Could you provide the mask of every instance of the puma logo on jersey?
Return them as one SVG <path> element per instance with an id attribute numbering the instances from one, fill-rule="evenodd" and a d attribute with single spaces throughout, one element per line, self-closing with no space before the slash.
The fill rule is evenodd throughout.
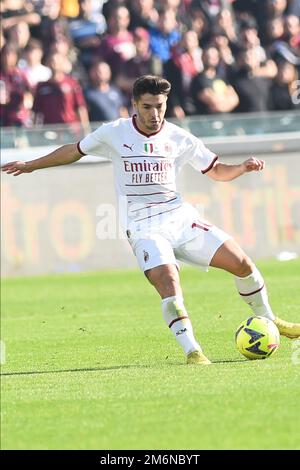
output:
<path id="1" fill-rule="evenodd" d="M 123 144 L 123 147 L 130 149 L 132 152 L 133 150 L 133 145 L 135 144 L 133 144 L 130 146 L 126 144 Z"/>

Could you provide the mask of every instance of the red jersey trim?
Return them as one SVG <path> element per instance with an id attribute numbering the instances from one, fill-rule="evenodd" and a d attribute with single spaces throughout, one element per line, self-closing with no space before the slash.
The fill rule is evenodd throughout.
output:
<path id="1" fill-rule="evenodd" d="M 264 288 L 264 283 L 263 286 L 260 288 L 252 292 L 248 293 L 242 293 L 240 292 L 238 293 L 242 296 L 248 296 L 253 295 L 259 292 Z"/>
<path id="2" fill-rule="evenodd" d="M 204 174 L 211 170 L 215 164 L 218 159 L 218 156 L 215 156 L 213 160 L 210 164 L 205 170 L 201 170 L 202 174 Z"/>
<path id="3" fill-rule="evenodd" d="M 138 184 L 125 184 L 125 186 L 131 186 L 135 187 L 142 186 L 146 186 L 161 185 L 161 183 L 150 183 L 142 184 L 136 183 Z M 166 185 L 172 185 L 175 183 L 171 182 L 169 183 L 163 183 L 164 187 Z"/>
<path id="4" fill-rule="evenodd" d="M 144 136 L 149 138 L 156 135 L 161 131 L 164 126 L 165 121 L 164 120 L 159 130 L 156 132 L 149 134 L 147 134 L 140 130 L 137 125 L 136 120 L 136 115 L 133 115 L 132 118 L 132 122 L 133 126 L 137 132 L 138 132 Z"/>
<path id="5" fill-rule="evenodd" d="M 165 213 L 167 213 L 171 211 L 173 211 L 180 208 L 181 207 L 183 206 L 177 206 L 177 207 L 170 209 L 169 210 L 158 213 L 144 218 L 135 220 L 135 222 L 136 222 L 148 219 L 156 216 L 161 215 Z"/>
<path id="6" fill-rule="evenodd" d="M 80 147 L 80 142 L 78 142 L 77 145 L 77 149 L 79 153 L 83 156 L 84 156 L 88 155 L 82 151 Z"/>
<path id="7" fill-rule="evenodd" d="M 193 223 L 191 227 L 194 228 L 196 227 L 205 231 L 209 231 L 209 228 L 204 225 L 196 224 L 198 223 Z"/>
<path id="8" fill-rule="evenodd" d="M 134 194 L 126 194 L 126 196 L 147 196 L 161 194 L 175 193 L 175 191 L 173 190 L 168 190 L 170 191 L 158 192 L 150 193 Z"/>
<path id="9" fill-rule="evenodd" d="M 169 325 L 169 328 L 171 328 L 174 323 L 178 321 L 180 321 L 184 319 L 188 319 L 188 316 L 181 316 L 179 317 L 178 317 L 172 321 L 171 322 Z"/>
<path id="10" fill-rule="evenodd" d="M 129 211 L 128 215 L 129 214 L 131 214 L 135 212 L 142 211 L 148 208 L 151 208 L 156 205 L 164 204 L 164 203 L 166 204 L 177 199 L 177 195 L 176 197 L 169 199 L 165 201 L 149 203 L 150 204 L 146 206 L 135 210 Z"/>

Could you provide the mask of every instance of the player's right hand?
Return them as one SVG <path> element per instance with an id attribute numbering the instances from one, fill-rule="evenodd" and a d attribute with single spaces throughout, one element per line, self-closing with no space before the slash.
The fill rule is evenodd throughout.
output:
<path id="1" fill-rule="evenodd" d="M 33 171 L 24 161 L 13 161 L 15 162 L 10 162 L 3 165 L 1 169 L 8 174 L 12 174 L 15 176 L 17 176 L 23 173 L 29 173 Z"/>

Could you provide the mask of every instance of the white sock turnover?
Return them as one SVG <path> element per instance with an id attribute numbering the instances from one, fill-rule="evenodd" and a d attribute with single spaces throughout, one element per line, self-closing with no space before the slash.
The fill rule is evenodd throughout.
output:
<path id="1" fill-rule="evenodd" d="M 202 350 L 199 344 L 194 337 L 192 325 L 187 312 L 184 305 L 183 298 L 179 296 L 172 296 L 162 300 L 162 306 L 163 316 L 165 321 L 173 333 L 177 341 L 182 347 L 186 355 L 193 351 L 198 350 Z"/>
<path id="2" fill-rule="evenodd" d="M 256 316 L 261 316 L 266 317 L 271 320 L 276 319 L 269 304 L 267 291 L 264 284 L 264 280 L 261 274 L 255 266 L 252 273 L 246 277 L 242 278 L 235 276 L 235 281 L 239 294 L 252 310 Z"/>

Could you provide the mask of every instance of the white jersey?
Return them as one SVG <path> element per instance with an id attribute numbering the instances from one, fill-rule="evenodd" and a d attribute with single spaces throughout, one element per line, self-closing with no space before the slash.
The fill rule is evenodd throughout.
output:
<path id="1" fill-rule="evenodd" d="M 185 130 L 165 120 L 159 131 L 147 136 L 136 127 L 135 116 L 133 118 L 121 119 L 102 125 L 92 133 L 79 142 L 78 149 L 82 155 L 91 155 L 105 157 L 111 160 L 114 167 L 116 192 L 120 202 L 125 203 L 127 210 L 127 224 L 144 221 L 150 219 L 154 221 L 159 216 L 173 212 L 182 207 L 182 199 L 176 187 L 176 177 L 183 166 L 187 163 L 191 164 L 195 169 L 205 173 L 213 167 L 218 157 L 204 146 L 203 142 Z"/>

